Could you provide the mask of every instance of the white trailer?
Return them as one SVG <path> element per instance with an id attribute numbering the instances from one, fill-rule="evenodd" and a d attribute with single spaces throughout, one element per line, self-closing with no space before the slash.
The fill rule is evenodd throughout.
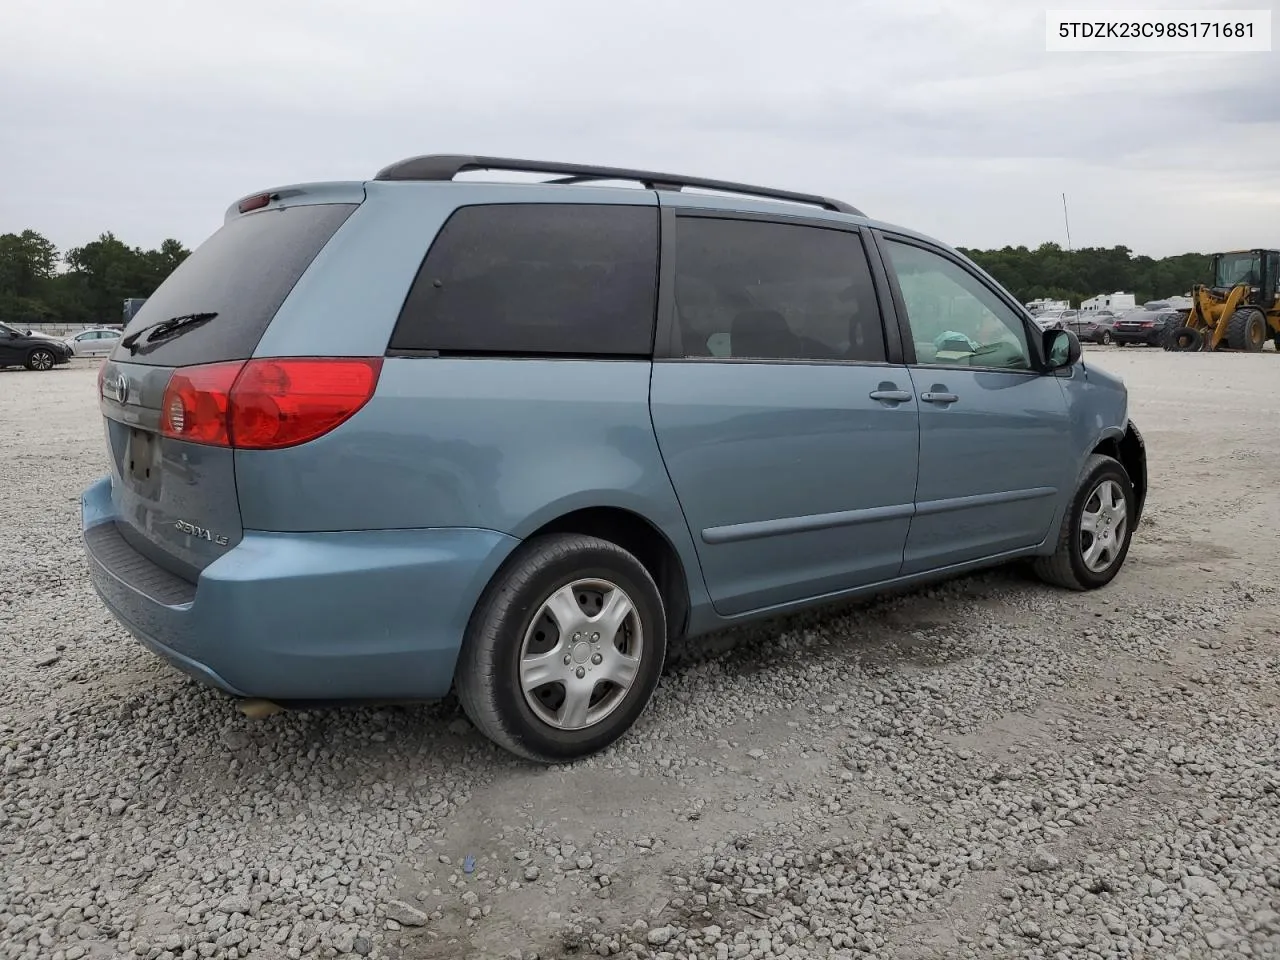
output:
<path id="1" fill-rule="evenodd" d="M 1082 302 L 1080 310 L 1084 312 L 1095 312 L 1103 310 L 1108 310 L 1114 314 L 1118 315 L 1123 311 L 1134 309 L 1136 305 L 1135 295 L 1121 292 L 1106 294 L 1101 294 Z"/>

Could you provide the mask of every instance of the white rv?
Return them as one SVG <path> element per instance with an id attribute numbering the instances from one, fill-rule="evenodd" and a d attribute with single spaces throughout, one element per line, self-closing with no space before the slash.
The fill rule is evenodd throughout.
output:
<path id="1" fill-rule="evenodd" d="M 1081 312 L 1096 312 L 1106 310 L 1117 316 L 1124 312 L 1136 308 L 1135 295 L 1121 292 L 1116 292 L 1109 294 L 1102 294 L 1081 302 Z"/>

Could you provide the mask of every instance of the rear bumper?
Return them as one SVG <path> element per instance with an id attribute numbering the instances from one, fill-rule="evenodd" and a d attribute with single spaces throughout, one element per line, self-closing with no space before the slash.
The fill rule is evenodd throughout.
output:
<path id="1" fill-rule="evenodd" d="M 82 523 L 92 584 L 110 611 L 139 641 L 188 675 L 233 695 L 285 700 L 433 699 L 448 693 L 461 642 L 475 602 L 494 572 L 520 541 L 495 531 L 462 528 L 319 533 L 271 533 L 246 531 L 243 541 L 204 570 L 197 584 L 186 587 L 115 536 L 109 477 L 83 492 Z"/>
<path id="2" fill-rule="evenodd" d="M 1145 331 L 1121 331 L 1112 329 L 1112 337 L 1114 342 L 1124 344 L 1138 343 L 1156 346 L 1161 345 L 1164 334 L 1164 329 L 1156 329 Z"/>

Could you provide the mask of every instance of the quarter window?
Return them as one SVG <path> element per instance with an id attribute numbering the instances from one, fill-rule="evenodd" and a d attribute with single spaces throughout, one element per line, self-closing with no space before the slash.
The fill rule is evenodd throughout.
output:
<path id="1" fill-rule="evenodd" d="M 898 280 L 915 349 L 917 363 L 991 368 L 1030 369 L 1032 365 L 1026 330 L 1021 318 L 972 273 L 946 257 L 910 244 L 888 241 L 885 246 Z"/>
<path id="2" fill-rule="evenodd" d="M 861 236 L 848 231 L 761 221 L 682 216 L 677 222 L 676 323 L 682 356 L 712 358 L 884 362 L 886 354 L 879 309 Z"/>
<path id="3" fill-rule="evenodd" d="M 566 204 L 505 204 L 464 207 L 456 211 L 442 228 L 426 256 L 408 296 L 391 340 L 391 349 L 437 351 L 456 354 L 512 355 L 646 356 L 651 354 L 656 306 L 658 243 L 658 208 L 650 206 Z"/>

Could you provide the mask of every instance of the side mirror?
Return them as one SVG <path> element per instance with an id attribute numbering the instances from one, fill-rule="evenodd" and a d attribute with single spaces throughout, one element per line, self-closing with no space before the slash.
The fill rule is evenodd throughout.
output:
<path id="1" fill-rule="evenodd" d="M 27 336 L 31 336 L 33 335 L 33 331 L 31 329 L 27 329 L 24 335 Z"/>
<path id="2" fill-rule="evenodd" d="M 1069 368 L 1077 363 L 1082 357 L 1082 348 L 1079 340 L 1075 334 L 1067 330 L 1051 330 L 1045 332 L 1043 338 L 1044 347 L 1049 369 L 1053 371 Z"/>

